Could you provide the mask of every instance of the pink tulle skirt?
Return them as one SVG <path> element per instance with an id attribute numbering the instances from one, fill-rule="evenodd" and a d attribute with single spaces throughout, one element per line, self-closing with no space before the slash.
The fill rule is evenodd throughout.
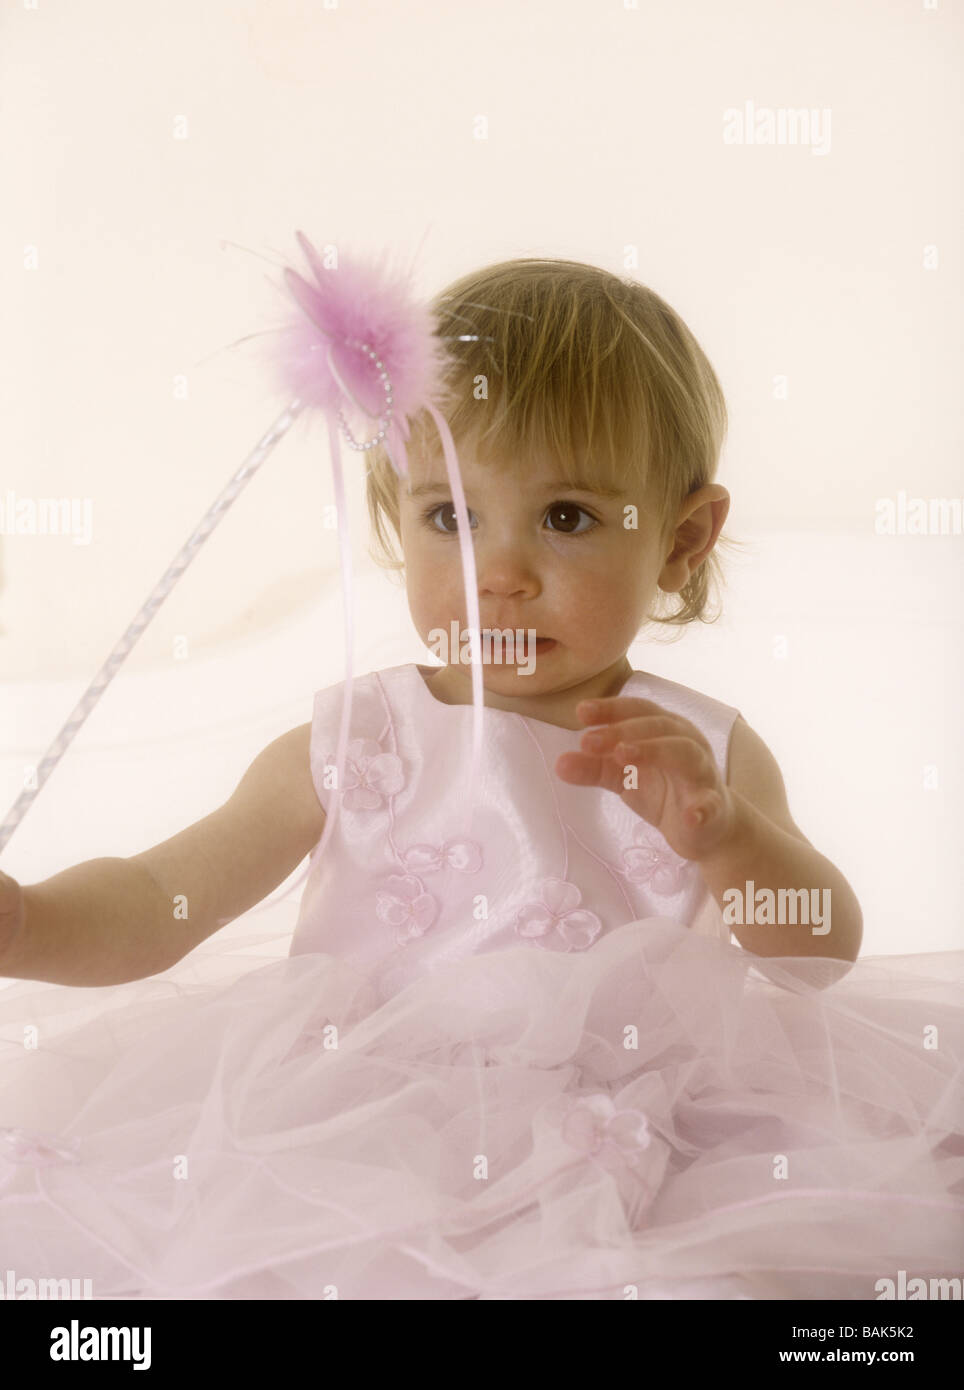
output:
<path id="1" fill-rule="evenodd" d="M 0 992 L 0 1279 L 91 1279 L 94 1298 L 642 1299 L 878 1299 L 901 1280 L 959 1279 L 964 1271 L 964 1146 L 961 1077 L 964 1052 L 964 952 L 862 959 L 849 968 L 821 960 L 761 959 L 660 918 L 628 922 L 584 951 L 557 955 L 524 944 L 443 965 L 386 999 L 378 978 L 320 953 L 247 964 L 231 978 L 191 978 L 190 956 L 172 973 L 114 989 L 73 989 L 20 981 Z"/>

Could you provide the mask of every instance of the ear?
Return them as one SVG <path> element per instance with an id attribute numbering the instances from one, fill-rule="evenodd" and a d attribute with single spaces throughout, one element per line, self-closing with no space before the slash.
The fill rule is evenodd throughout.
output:
<path id="1" fill-rule="evenodd" d="M 711 552 L 719 536 L 730 507 L 730 496 L 727 489 L 718 484 L 707 484 L 689 495 L 682 504 L 671 541 L 671 548 L 658 578 L 659 588 L 666 592 L 680 592 L 699 566 Z"/>

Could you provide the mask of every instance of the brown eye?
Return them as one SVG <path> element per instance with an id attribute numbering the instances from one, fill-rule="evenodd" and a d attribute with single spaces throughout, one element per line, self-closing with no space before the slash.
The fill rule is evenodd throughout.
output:
<path id="1" fill-rule="evenodd" d="M 593 529 L 599 523 L 582 507 L 570 502 L 557 502 L 550 507 L 547 515 L 554 515 L 562 518 L 560 533 L 570 535 L 582 535 Z M 578 531 L 574 529 L 578 524 L 578 519 L 580 514 L 593 524 Z"/>
<path id="2" fill-rule="evenodd" d="M 452 503 L 434 506 L 423 513 L 423 521 L 431 529 L 440 534 L 456 536 L 458 532 L 456 511 Z M 450 513 L 451 519 L 451 528 L 444 523 L 440 525 L 436 525 L 436 518 L 443 517 L 448 518 Z M 473 513 L 469 511 L 468 516 L 472 517 Z"/>

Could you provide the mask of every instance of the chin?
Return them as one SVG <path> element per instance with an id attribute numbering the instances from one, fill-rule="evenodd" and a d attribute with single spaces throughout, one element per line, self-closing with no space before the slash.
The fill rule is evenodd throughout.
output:
<path id="1" fill-rule="evenodd" d="M 544 685 L 551 687 L 559 681 L 559 669 L 550 669 L 548 662 L 543 664 L 537 659 L 531 667 L 526 662 L 500 667 L 488 667 L 486 672 L 494 672 L 496 681 L 503 680 L 514 687 L 514 693 L 524 693 L 527 689 L 535 690 Z M 485 679 L 490 680 L 488 674 Z"/>

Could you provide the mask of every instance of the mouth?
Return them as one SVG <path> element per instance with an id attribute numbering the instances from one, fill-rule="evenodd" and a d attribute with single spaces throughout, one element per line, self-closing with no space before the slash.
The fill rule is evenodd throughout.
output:
<path id="1" fill-rule="evenodd" d="M 547 654 L 560 645 L 557 639 L 542 635 L 530 638 L 528 631 L 524 631 L 522 638 L 517 637 L 514 646 L 516 664 L 524 660 L 527 654 L 535 653 L 540 655 Z"/>

